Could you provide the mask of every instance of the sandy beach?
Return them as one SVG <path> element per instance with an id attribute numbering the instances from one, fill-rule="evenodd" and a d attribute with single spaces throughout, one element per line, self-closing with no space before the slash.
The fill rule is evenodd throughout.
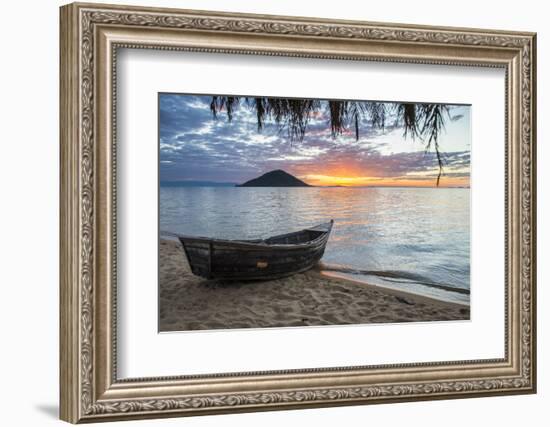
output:
<path id="1" fill-rule="evenodd" d="M 194 330 L 306 326 L 407 322 L 422 321 L 468 320 L 471 312 L 467 306 L 440 301 L 412 294 L 329 276 L 316 269 L 287 278 L 265 282 L 223 283 L 203 279 L 192 275 L 180 242 L 160 239 L 160 273 L 159 328 L 161 332 Z"/>

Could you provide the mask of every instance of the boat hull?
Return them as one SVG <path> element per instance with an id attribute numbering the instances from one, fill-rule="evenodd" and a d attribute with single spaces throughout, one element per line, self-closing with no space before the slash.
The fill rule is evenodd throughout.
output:
<path id="1" fill-rule="evenodd" d="M 333 222 L 309 229 L 257 241 L 243 241 L 221 240 L 180 236 L 179 239 L 182 244 L 193 274 L 209 279 L 234 280 L 270 280 L 285 277 L 311 269 L 323 256 Z"/>

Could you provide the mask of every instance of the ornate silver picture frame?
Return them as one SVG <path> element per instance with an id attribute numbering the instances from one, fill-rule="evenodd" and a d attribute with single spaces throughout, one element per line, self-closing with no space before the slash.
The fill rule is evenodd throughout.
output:
<path id="1" fill-rule="evenodd" d="M 531 33 L 360 22 L 77 3 L 61 7 L 60 120 L 61 151 L 60 288 L 60 418 L 71 423 L 268 410 L 486 396 L 490 395 L 532 393 L 536 392 L 536 188 L 535 151 L 536 35 Z M 351 366 L 163 377 L 120 379 L 117 374 L 117 331 L 116 134 L 116 72 L 117 50 L 124 48 L 293 57 L 343 60 L 501 68 L 506 73 L 502 95 L 505 101 L 505 174 L 501 177 L 505 184 L 504 275 L 504 358 L 421 363 Z"/>

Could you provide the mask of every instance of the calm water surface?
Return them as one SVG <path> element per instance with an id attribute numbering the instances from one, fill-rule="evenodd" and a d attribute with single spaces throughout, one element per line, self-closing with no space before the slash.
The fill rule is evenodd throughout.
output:
<path id="1" fill-rule="evenodd" d="M 245 239 L 262 237 L 299 230 L 334 218 L 335 223 L 322 261 L 324 268 L 332 274 L 456 302 L 469 303 L 470 275 L 470 189 L 415 188 L 262 188 L 215 187 L 160 187 L 160 229 L 182 234 L 231 239 Z"/>

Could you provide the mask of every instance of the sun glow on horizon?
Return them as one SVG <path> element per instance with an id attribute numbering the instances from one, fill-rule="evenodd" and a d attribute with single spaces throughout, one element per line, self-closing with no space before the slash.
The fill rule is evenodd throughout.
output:
<path id="1" fill-rule="evenodd" d="M 423 176 L 383 177 L 355 176 L 336 176 L 316 174 L 300 175 L 300 179 L 311 185 L 318 186 L 332 186 L 355 187 L 376 186 L 415 187 L 436 187 L 436 176 L 430 175 Z M 469 177 L 447 177 L 443 175 L 440 180 L 439 187 L 470 187 L 470 182 Z"/>

